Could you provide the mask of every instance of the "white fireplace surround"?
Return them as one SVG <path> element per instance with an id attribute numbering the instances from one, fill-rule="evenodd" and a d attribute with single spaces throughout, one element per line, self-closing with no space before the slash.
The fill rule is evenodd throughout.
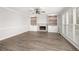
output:
<path id="1" fill-rule="evenodd" d="M 48 25 L 46 24 L 41 23 L 39 24 L 38 25 L 38 31 L 47 32 L 48 30 Z M 40 30 L 40 26 L 45 26 L 46 28 L 46 30 Z"/>

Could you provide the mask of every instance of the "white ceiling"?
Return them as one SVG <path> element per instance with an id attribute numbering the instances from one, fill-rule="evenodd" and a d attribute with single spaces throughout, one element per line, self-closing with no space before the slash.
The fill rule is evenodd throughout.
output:
<path id="1" fill-rule="evenodd" d="M 58 7 L 45 7 L 43 8 L 44 7 L 40 8 L 48 14 L 57 14 L 64 8 Z"/>
<path id="2" fill-rule="evenodd" d="M 56 14 L 57 15 L 63 9 L 63 7 L 40 7 L 41 11 L 45 11 L 46 14 Z M 37 8 L 37 7 L 8 7 L 19 12 L 21 12 L 26 14 L 31 14 L 33 12 L 34 8 Z M 38 8 L 39 8 L 39 7 Z"/>

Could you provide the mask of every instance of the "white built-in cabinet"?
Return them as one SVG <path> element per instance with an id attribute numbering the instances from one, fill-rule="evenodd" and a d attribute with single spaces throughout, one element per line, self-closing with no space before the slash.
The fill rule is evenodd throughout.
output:
<path id="1" fill-rule="evenodd" d="M 59 26 L 58 24 L 59 28 L 58 30 L 60 31 L 58 32 L 62 34 L 60 35 L 62 35 L 68 40 L 76 47 L 79 49 L 79 8 L 69 8 L 69 9 L 62 13 L 58 18 L 60 21 L 58 22 Z"/>

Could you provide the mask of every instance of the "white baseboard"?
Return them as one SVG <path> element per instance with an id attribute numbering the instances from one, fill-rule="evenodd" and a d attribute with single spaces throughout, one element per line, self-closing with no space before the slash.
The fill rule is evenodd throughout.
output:
<path id="1" fill-rule="evenodd" d="M 21 32 L 19 33 L 14 34 L 7 36 L 6 36 L 2 38 L 0 38 L 0 41 L 4 40 L 11 37 L 22 34 L 23 33 L 25 32 Z"/>
<path id="2" fill-rule="evenodd" d="M 9 27 L 11 28 L 6 28 L 0 29 L 0 41 L 14 36 L 21 34 L 25 32 L 28 32 L 27 28 L 19 27 Z"/>

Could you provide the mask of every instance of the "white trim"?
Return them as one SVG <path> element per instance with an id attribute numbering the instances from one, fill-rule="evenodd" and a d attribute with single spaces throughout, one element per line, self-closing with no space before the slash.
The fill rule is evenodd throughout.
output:
<path id="1" fill-rule="evenodd" d="M 0 41 L 4 40 L 8 38 L 13 37 L 20 34 L 24 33 L 25 32 L 21 32 L 19 33 L 14 34 L 1 38 L 0 37 Z"/>

